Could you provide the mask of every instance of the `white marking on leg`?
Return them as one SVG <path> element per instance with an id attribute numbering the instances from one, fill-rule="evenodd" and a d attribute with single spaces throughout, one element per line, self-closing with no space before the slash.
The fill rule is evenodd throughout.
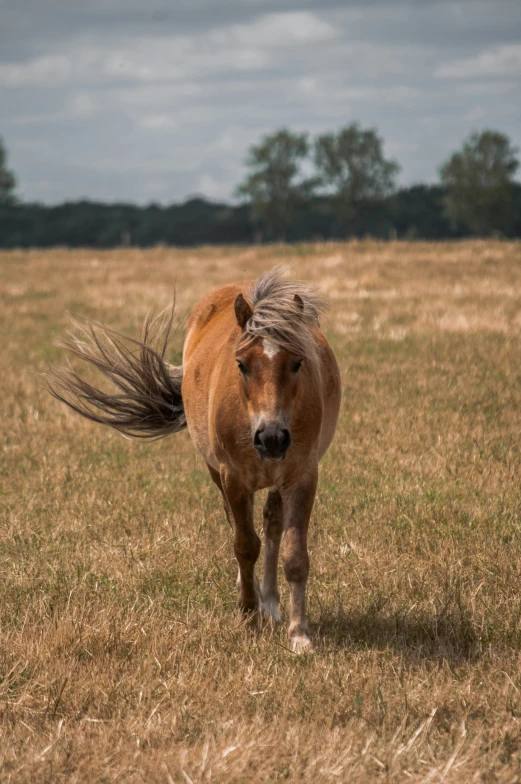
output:
<path id="1" fill-rule="evenodd" d="M 263 338 L 263 350 L 265 355 L 271 360 L 280 350 L 278 344 L 272 340 L 268 338 Z"/>
<path id="2" fill-rule="evenodd" d="M 291 648 L 293 652 L 297 654 L 312 653 L 313 651 L 313 647 L 310 638 L 307 636 L 294 636 L 290 641 Z"/>
<path id="3" fill-rule="evenodd" d="M 281 617 L 280 612 L 278 606 L 278 602 L 276 598 L 268 596 L 269 597 L 264 598 L 262 605 L 262 613 L 265 620 L 275 624 L 281 623 Z"/>
<path id="4" fill-rule="evenodd" d="M 309 652 L 313 651 L 306 619 L 306 581 L 301 582 L 289 582 L 290 596 L 290 623 L 288 632 L 288 636 L 291 647 L 295 653 Z"/>

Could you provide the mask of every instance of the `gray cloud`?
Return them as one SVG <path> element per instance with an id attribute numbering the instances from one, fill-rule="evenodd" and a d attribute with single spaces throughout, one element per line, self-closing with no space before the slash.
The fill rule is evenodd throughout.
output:
<path id="1" fill-rule="evenodd" d="M 198 192 L 214 198 L 229 198 L 243 173 L 242 164 L 248 147 L 263 134 L 283 125 L 315 134 L 356 120 L 378 128 L 386 143 L 386 151 L 402 163 L 402 182 L 436 179 L 437 167 L 473 128 L 495 126 L 520 142 L 521 5 L 516 2 L 412 2 L 237 2 L 153 0 L 145 5 L 137 0 L 93 0 L 88 3 L 49 1 L 0 4 L 0 104 L 3 108 L 0 132 L 4 137 L 23 197 L 51 202 L 82 197 L 167 202 Z"/>

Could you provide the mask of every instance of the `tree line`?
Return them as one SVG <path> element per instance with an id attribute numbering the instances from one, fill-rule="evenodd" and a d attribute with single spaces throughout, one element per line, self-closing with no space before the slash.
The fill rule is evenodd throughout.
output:
<path id="1" fill-rule="evenodd" d="M 203 244 L 226 244 L 284 240 L 288 242 L 357 237 L 439 239 L 481 236 L 521 237 L 521 186 L 514 179 L 519 166 L 516 149 L 506 135 L 489 129 L 472 135 L 440 166 L 440 183 L 397 189 L 398 163 L 385 157 L 382 140 L 374 129 L 365 129 L 354 123 L 334 133 L 323 134 L 311 141 L 308 135 L 281 129 L 265 136 L 248 151 L 245 177 L 235 191 L 241 203 L 237 206 L 193 198 L 180 205 L 139 207 L 131 204 L 104 204 L 84 200 L 51 207 L 17 201 L 15 175 L 8 169 L 5 149 L 0 139 L 0 247 L 49 247 L 60 244 L 75 247 L 114 247 L 122 245 L 150 246 L 160 243 L 183 246 Z"/>

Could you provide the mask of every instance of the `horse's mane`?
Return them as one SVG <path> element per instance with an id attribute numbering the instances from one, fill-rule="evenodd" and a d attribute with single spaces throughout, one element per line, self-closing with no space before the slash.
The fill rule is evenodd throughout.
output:
<path id="1" fill-rule="evenodd" d="M 319 293 L 317 289 L 297 280 L 287 280 L 282 277 L 287 268 L 282 266 L 277 266 L 255 281 L 251 290 L 248 294 L 253 308 L 253 314 L 247 322 L 240 342 L 248 342 L 256 338 L 268 338 L 281 347 L 299 355 L 313 358 L 316 353 L 316 330 L 319 326 L 319 318 L 326 306 L 326 301 Z"/>

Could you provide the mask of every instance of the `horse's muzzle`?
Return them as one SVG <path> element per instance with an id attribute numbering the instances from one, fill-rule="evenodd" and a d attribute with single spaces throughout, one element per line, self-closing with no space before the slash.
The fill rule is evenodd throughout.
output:
<path id="1" fill-rule="evenodd" d="M 289 430 L 274 423 L 260 424 L 254 435 L 254 445 L 258 453 L 262 460 L 283 460 L 291 443 L 291 435 Z"/>

